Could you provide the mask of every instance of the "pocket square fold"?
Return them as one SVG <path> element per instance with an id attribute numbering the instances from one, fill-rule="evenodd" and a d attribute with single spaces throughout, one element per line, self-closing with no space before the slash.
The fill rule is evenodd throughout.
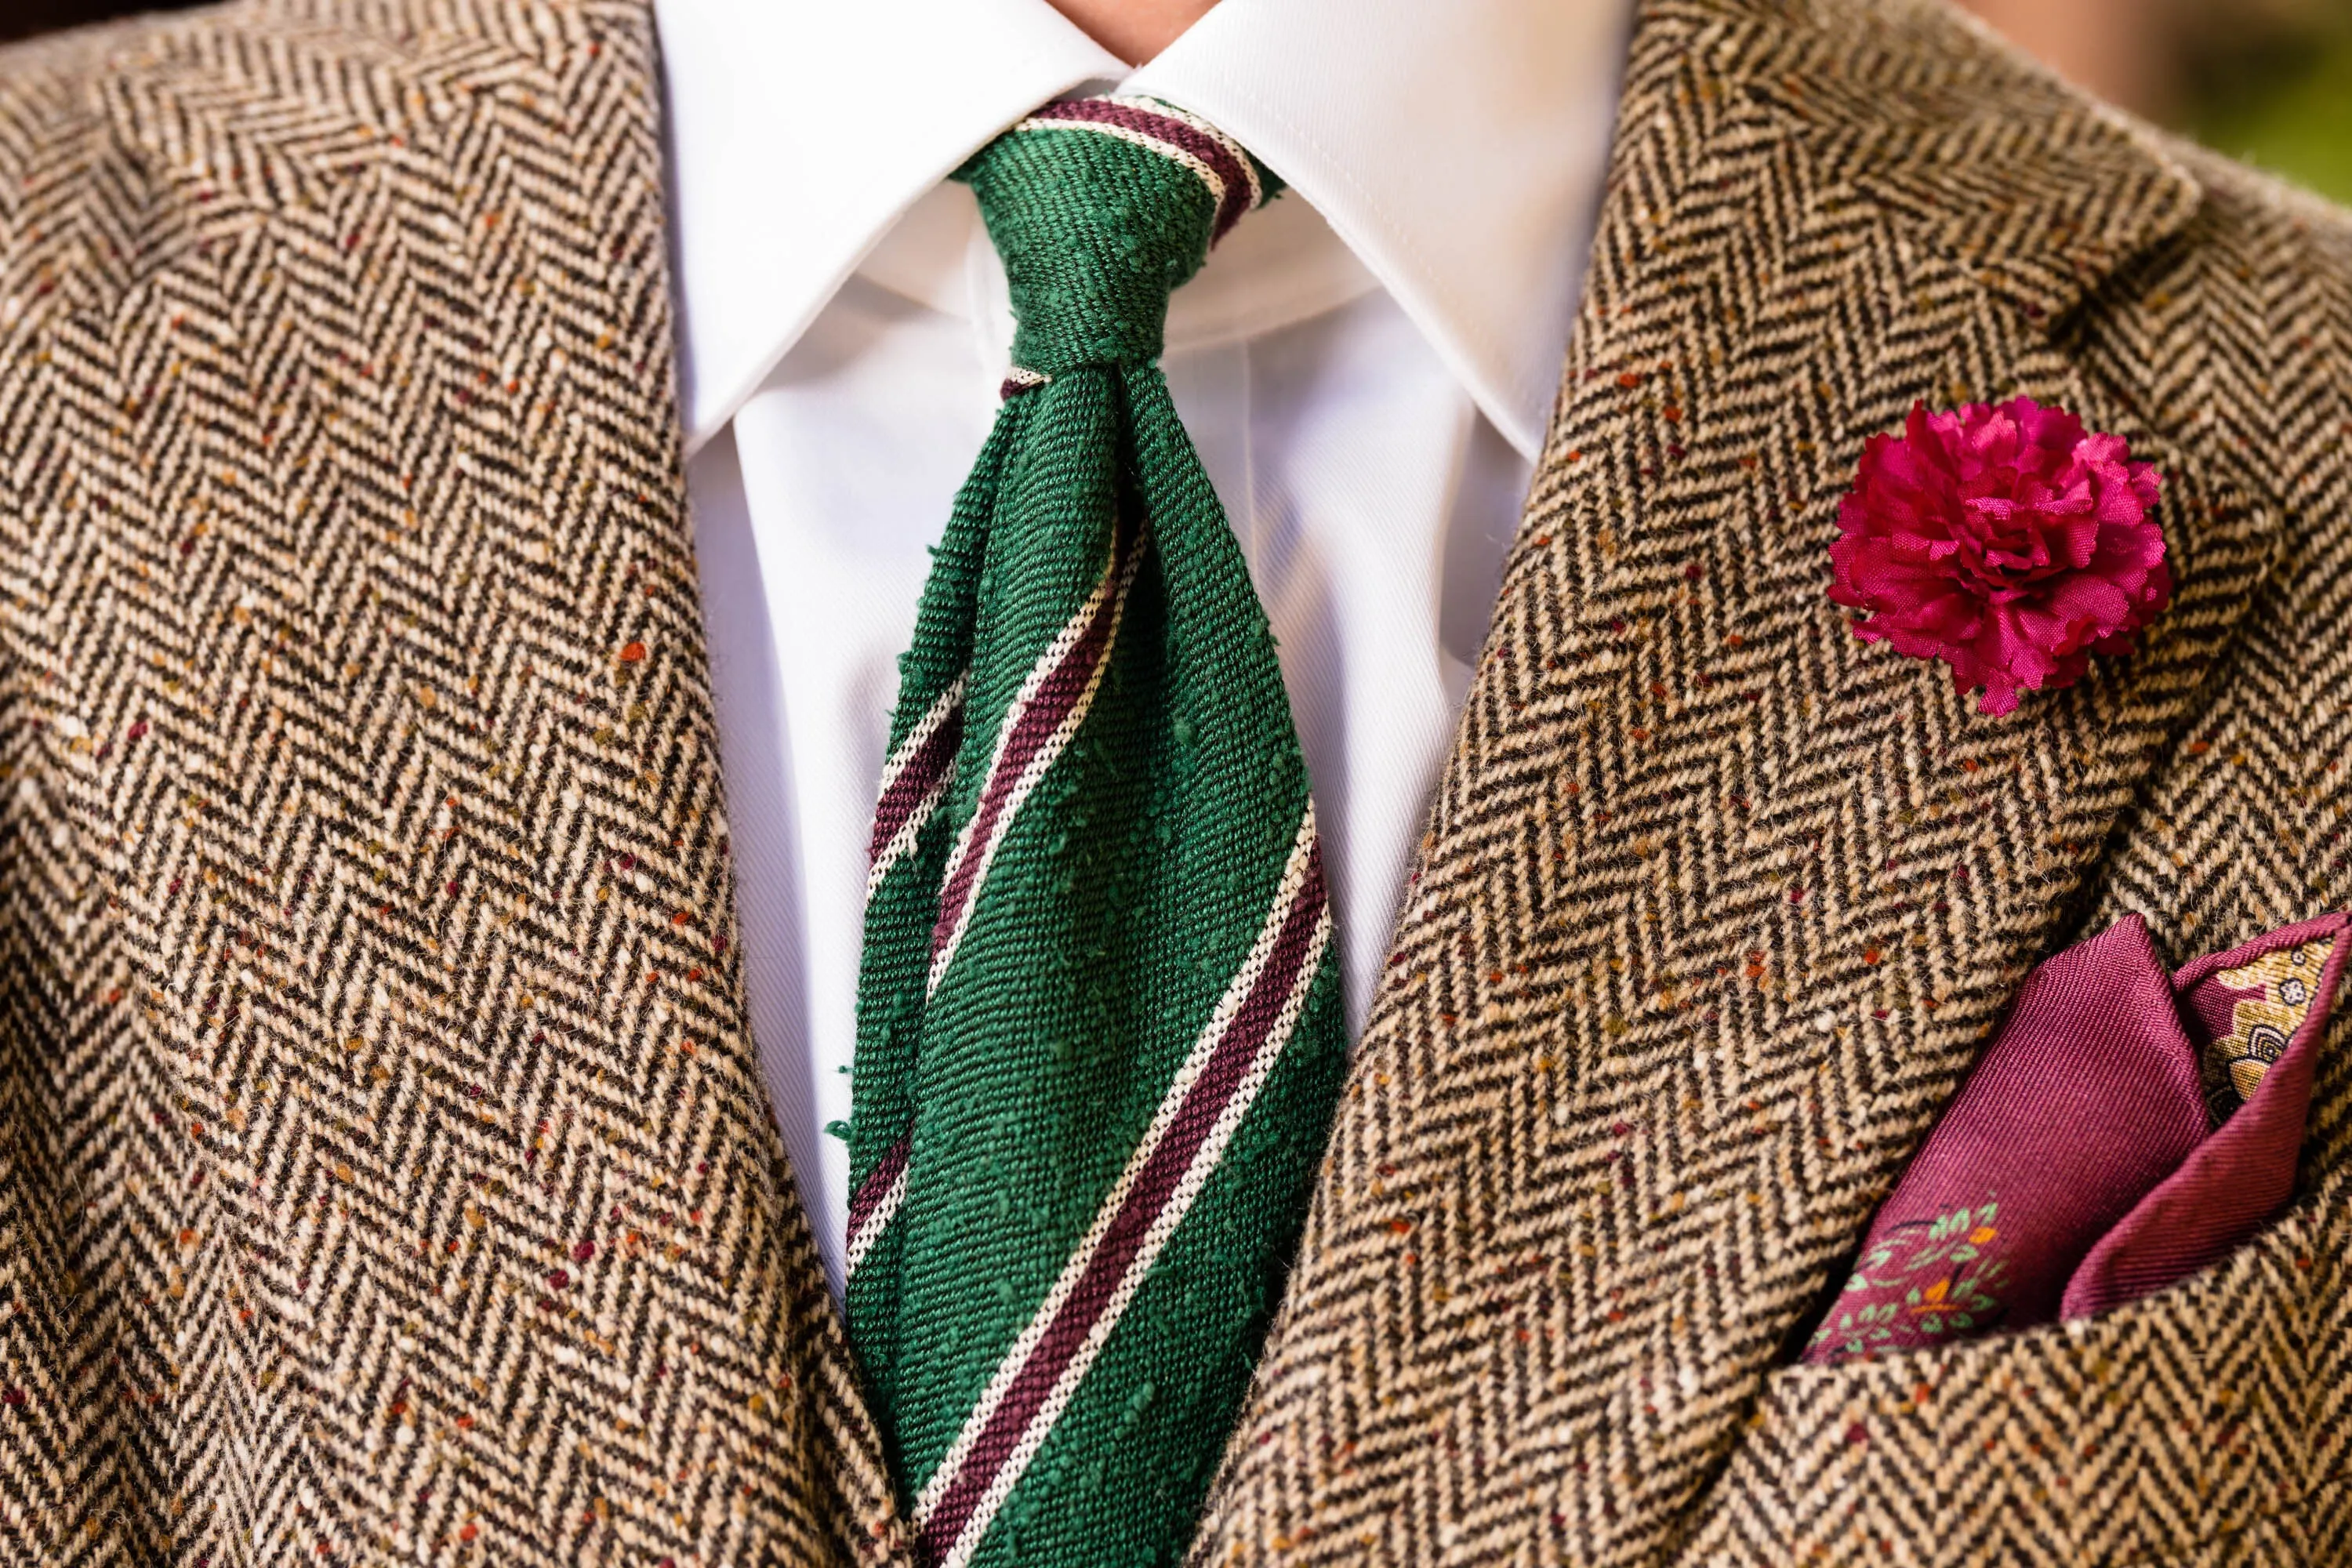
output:
<path id="1" fill-rule="evenodd" d="M 2319 1037 L 2324 1036 L 2346 951 L 2344 912 L 2284 928 L 2167 975 L 2144 923 L 2136 914 L 2044 962 L 2029 975 L 1994 1039 L 1872 1221 L 1852 1274 L 1804 1352 L 1805 1363 L 1827 1363 L 2103 1312 L 2172 1284 L 2228 1254 L 2278 1212 L 2293 1194 Z"/>

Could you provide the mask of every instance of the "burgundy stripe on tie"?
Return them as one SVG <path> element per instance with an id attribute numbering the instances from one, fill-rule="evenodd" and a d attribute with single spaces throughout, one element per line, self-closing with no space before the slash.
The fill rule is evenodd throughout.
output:
<path id="1" fill-rule="evenodd" d="M 854 1195 L 848 1210 L 847 1231 L 853 1238 L 858 1236 L 872 1219 L 882 1200 L 906 1165 L 909 1146 L 908 1139 L 902 1136 L 886 1152 Z"/>
<path id="2" fill-rule="evenodd" d="M 869 861 L 878 859 L 934 787 L 951 767 L 963 736 L 963 709 L 959 703 L 933 730 L 886 790 L 877 806 L 869 850 Z"/>
<path id="3" fill-rule="evenodd" d="M 1201 1072 L 1189 1087 L 1166 1135 L 1131 1184 L 1085 1270 L 964 1459 L 960 1472 L 921 1523 L 916 1546 L 919 1561 L 939 1563 L 953 1546 L 983 1495 L 1113 1298 L 1120 1281 L 1271 1033 L 1301 981 L 1328 900 L 1318 847 L 1277 937 L 1273 952 Z"/>
<path id="4" fill-rule="evenodd" d="M 1100 595 L 1086 612 L 1088 618 L 1071 645 L 1042 680 L 1030 702 L 1007 716 L 1013 731 L 1000 743 L 997 758 L 943 886 L 933 936 L 934 958 L 959 934 L 996 839 L 1010 825 L 1003 819 L 1024 773 L 1044 750 L 1087 692 L 1098 663 L 1105 658 L 1121 605 L 1120 586 L 1129 553 L 1137 547 L 1137 530 L 1122 522 L 1116 531 L 1111 560 L 1106 571 L 1110 591 Z"/>
<path id="5" fill-rule="evenodd" d="M 1224 142 L 1174 117 L 1102 99 L 1083 99 L 1050 104 L 1036 110 L 1032 119 L 1113 125 L 1153 137 L 1196 158 L 1215 173 L 1223 185 L 1222 200 L 1212 229 L 1213 245 L 1249 210 L 1254 182 L 1245 165 Z"/>

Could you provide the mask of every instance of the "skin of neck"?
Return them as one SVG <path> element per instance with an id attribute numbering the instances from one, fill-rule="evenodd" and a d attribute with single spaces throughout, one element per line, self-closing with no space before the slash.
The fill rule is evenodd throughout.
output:
<path id="1" fill-rule="evenodd" d="M 1058 11 L 1105 48 L 1130 66 L 1139 66 L 1159 54 L 1211 9 L 1217 0 L 1049 0 Z"/>

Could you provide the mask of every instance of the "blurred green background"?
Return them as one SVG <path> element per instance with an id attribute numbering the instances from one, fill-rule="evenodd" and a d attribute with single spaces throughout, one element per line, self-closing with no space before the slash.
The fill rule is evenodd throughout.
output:
<path id="1" fill-rule="evenodd" d="M 2352 205 L 2352 0 L 1964 0 L 1990 26 L 2074 81 L 2116 103 L 2347 205 Z"/>
<path id="2" fill-rule="evenodd" d="M 2352 205 L 2352 0 L 1957 0 L 2021 47 L 2101 97 L 2344 203 Z M 0 0 L 0 40 L 173 4 L 172 0 Z M 1532 4 L 1590 4 L 1604 0 L 1528 0 Z"/>
<path id="3" fill-rule="evenodd" d="M 2189 126 L 2209 145 L 2298 181 L 2342 204 L 2352 205 L 2352 3 L 2327 7 L 2308 31 L 2210 68 Z"/>

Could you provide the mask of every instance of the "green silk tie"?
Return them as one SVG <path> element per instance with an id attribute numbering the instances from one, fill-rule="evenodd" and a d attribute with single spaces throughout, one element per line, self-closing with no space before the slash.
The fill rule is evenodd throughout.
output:
<path id="1" fill-rule="evenodd" d="M 1018 328 L 1003 409 L 938 547 L 902 679 L 873 836 L 853 1085 L 847 1315 L 926 1563 L 1154 1564 L 1180 1554 L 1241 1399 L 1297 1231 L 1345 1064 L 1338 976 L 1307 778 L 1267 626 L 1243 558 L 1157 368 L 1171 291 L 1200 268 L 1213 242 L 1277 186 L 1238 146 L 1195 118 L 1147 100 L 1095 98 L 1048 105 L 982 150 L 963 170 L 1007 270 Z"/>

